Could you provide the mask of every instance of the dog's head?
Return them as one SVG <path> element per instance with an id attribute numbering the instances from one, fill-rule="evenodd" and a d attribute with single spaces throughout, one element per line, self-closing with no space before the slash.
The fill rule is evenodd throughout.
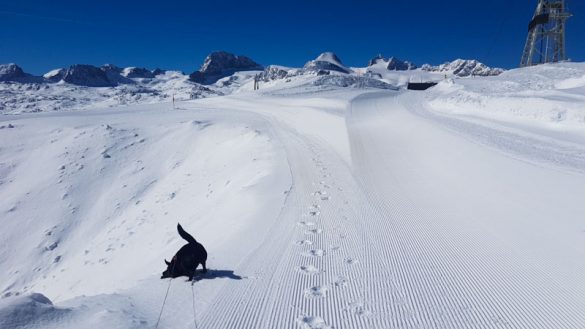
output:
<path id="1" fill-rule="evenodd" d="M 176 260 L 174 257 L 171 261 L 172 262 L 168 262 L 166 259 L 164 260 L 166 265 L 167 265 L 167 269 L 162 273 L 161 279 L 168 278 L 172 278 L 176 277 L 174 271 L 175 264 Z"/>

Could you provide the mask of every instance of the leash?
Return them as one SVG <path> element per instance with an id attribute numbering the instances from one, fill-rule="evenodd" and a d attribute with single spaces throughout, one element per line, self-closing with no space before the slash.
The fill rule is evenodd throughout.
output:
<path id="1" fill-rule="evenodd" d="M 158 319 L 155 326 L 155 329 L 159 329 L 158 328 L 163 312 L 167 299 L 171 285 L 173 278 L 171 277 L 169 281 L 163 302 L 159 315 Z M 176 262 L 174 262 L 172 267 L 171 272 L 174 273 L 175 265 L 176 267 Z M 173 256 L 173 262 L 175 259 L 174 258 Z"/>
<path id="2" fill-rule="evenodd" d="M 197 329 L 198 329 L 198 326 L 196 312 L 195 298 L 194 289 L 194 282 L 195 284 L 194 277 L 193 276 L 191 284 L 192 298 L 193 312 L 194 328 Z"/>
<path id="3" fill-rule="evenodd" d="M 172 277 L 169 281 L 169 283 L 166 292 L 161 309 L 159 314 L 158 319 L 155 326 L 155 329 L 158 329 L 159 324 L 162 316 L 163 312 L 167 299 L 170 288 L 172 281 L 173 278 Z"/>
<path id="4" fill-rule="evenodd" d="M 194 329 L 198 329 L 198 326 L 196 312 L 196 305 L 194 289 L 194 285 L 195 281 L 193 276 L 191 279 L 192 304 L 193 310 L 193 317 Z M 170 289 L 173 278 L 172 277 L 169 281 L 163 302 L 155 327 L 155 329 L 158 329 L 166 303 Z"/>

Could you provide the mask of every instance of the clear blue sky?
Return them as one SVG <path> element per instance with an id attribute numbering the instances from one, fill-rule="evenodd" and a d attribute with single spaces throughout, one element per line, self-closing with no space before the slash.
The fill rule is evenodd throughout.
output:
<path id="1" fill-rule="evenodd" d="M 347 66 L 364 66 L 370 58 L 379 53 L 412 61 L 418 64 L 428 63 L 437 64 L 460 57 L 478 59 L 489 65 L 510 68 L 518 65 L 527 32 L 527 25 L 536 6 L 536 0 L 507 0 L 465 1 L 461 0 L 405 1 L 272 1 L 190 1 L 78 0 L 3 0 L 0 4 L 0 63 L 15 62 L 31 73 L 42 74 L 52 69 L 78 63 L 100 65 L 108 62 L 121 66 L 137 66 L 181 70 L 189 73 L 197 69 L 210 51 L 221 50 L 246 55 L 260 63 L 299 66 L 326 50 L 335 51 Z M 581 0 L 567 0 L 568 4 L 575 17 L 571 18 L 567 27 L 567 48 L 569 56 L 576 61 L 585 61 L 585 2 Z"/>

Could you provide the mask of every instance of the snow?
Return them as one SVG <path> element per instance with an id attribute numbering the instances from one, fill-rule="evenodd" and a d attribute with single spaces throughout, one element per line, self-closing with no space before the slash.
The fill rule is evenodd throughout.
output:
<path id="1" fill-rule="evenodd" d="M 8 63 L 10 64 L 1 64 L 0 67 L 0 81 L 13 81 L 25 77 L 24 73 L 20 67 L 13 63 Z"/>
<path id="2" fill-rule="evenodd" d="M 583 328 L 585 324 L 585 242 L 584 237 L 585 187 L 585 63 L 564 63 L 507 71 L 498 76 L 465 78 L 420 70 L 389 71 L 383 60 L 366 68 L 352 68 L 353 73 L 312 74 L 295 68 L 269 66 L 257 92 L 252 89 L 254 76 L 262 71 L 237 72 L 205 87 L 190 82 L 185 74 L 169 71 L 151 78 L 132 78 L 132 85 L 100 88 L 82 87 L 69 84 L 2 84 L 4 114 L 0 116 L 0 287 L 0 328 L 154 328 L 161 313 L 160 328 L 505 328 Z M 160 280 L 165 263 L 185 242 L 176 233 L 177 221 L 208 249 L 208 272 L 192 285 L 186 279 Z M 405 82 L 430 79 L 441 83 L 425 92 L 403 90 Z M 134 88 L 147 88 L 157 92 L 130 100 L 129 95 Z M 219 96 L 193 99 L 194 91 Z M 176 94 L 175 107 L 168 99 Z M 140 72 L 129 68 L 123 74 Z"/>
<path id="3" fill-rule="evenodd" d="M 444 113 L 463 115 L 470 115 L 507 121 L 531 122 L 538 125 L 581 127 L 585 124 L 585 112 L 583 106 L 585 86 L 583 78 L 585 67 L 583 63 L 546 65 L 523 69 L 511 70 L 499 76 L 486 79 L 479 79 L 457 80 L 453 82 L 446 81 L 429 93 L 430 105 L 434 110 Z"/>
<path id="4" fill-rule="evenodd" d="M 321 54 L 316 58 L 316 61 L 322 61 L 331 63 L 336 65 L 342 67 L 344 66 L 341 61 L 337 56 L 337 55 L 332 52 L 325 52 Z"/>
<path id="5" fill-rule="evenodd" d="M 449 74 L 461 77 L 476 76 L 495 76 L 499 75 L 505 71 L 499 68 L 491 68 L 480 62 L 476 60 L 468 60 L 458 59 L 452 62 L 448 62 L 438 66 L 423 65 L 421 69 L 426 71 L 437 72 L 449 73 Z"/>
<path id="6" fill-rule="evenodd" d="M 44 78 L 48 80 L 57 82 L 61 81 L 66 72 L 66 70 L 62 68 L 58 68 L 60 69 L 55 69 L 50 71 L 43 75 L 43 79 Z"/>
<path id="7" fill-rule="evenodd" d="M 310 61 L 305 64 L 304 69 L 308 71 L 323 71 L 345 73 L 349 73 L 352 71 L 344 66 L 341 61 L 337 55 L 331 52 L 324 52 L 318 56 L 315 60 Z"/>

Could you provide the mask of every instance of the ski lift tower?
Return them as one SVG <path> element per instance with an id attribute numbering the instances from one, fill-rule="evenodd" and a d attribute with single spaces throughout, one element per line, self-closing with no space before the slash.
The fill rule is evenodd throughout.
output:
<path id="1" fill-rule="evenodd" d="M 567 12 L 566 13 L 565 0 L 539 0 L 535 13 L 528 27 L 528 36 L 521 60 L 520 67 L 524 67 L 547 63 L 553 63 L 567 60 L 565 45 L 565 24 L 567 19 L 573 15 Z"/>

